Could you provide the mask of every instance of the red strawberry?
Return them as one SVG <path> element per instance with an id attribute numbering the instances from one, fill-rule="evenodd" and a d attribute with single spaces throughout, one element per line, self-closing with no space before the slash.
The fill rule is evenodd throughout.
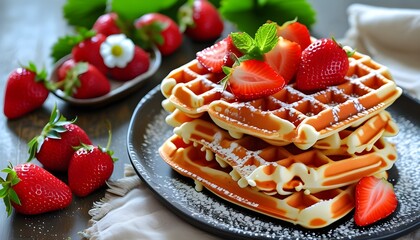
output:
<path id="1" fill-rule="evenodd" d="M 300 23 L 295 20 L 284 23 L 282 26 L 277 26 L 277 35 L 294 42 L 298 43 L 301 47 L 302 51 L 303 50 L 311 44 L 311 38 L 310 33 L 308 29 L 305 25 Z"/>
<path id="2" fill-rule="evenodd" d="M 106 13 L 100 16 L 95 22 L 92 28 L 94 30 L 99 34 L 103 34 L 106 36 L 122 33 L 119 23 L 118 15 L 116 13 L 110 12 L 112 13 Z"/>
<path id="3" fill-rule="evenodd" d="M 94 66 L 86 62 L 81 62 L 75 63 L 73 59 L 70 59 L 66 61 L 59 67 L 58 72 L 59 81 L 60 81 L 59 85 L 63 85 L 63 89 L 66 95 L 69 96 L 80 99 L 85 99 L 98 97 L 106 94 L 110 91 L 111 87 L 110 83 L 106 77 Z M 65 75 L 63 79 L 63 74 Z"/>
<path id="4" fill-rule="evenodd" d="M 87 144 L 91 144 L 91 141 L 83 129 L 78 126 L 79 125 L 74 124 L 75 120 L 71 121 L 67 121 L 65 117 L 63 117 L 54 105 L 49 122 L 44 127 L 40 135 L 35 137 L 28 143 L 29 149 L 29 155 L 28 161 L 31 161 L 35 156 L 38 161 L 42 163 L 45 168 L 52 171 L 67 171 L 70 160 L 75 151 L 73 147 L 77 147 L 82 143 Z"/>
<path id="5" fill-rule="evenodd" d="M 230 36 L 229 36 L 209 47 L 208 47 L 201 51 L 197 52 L 196 56 L 201 65 L 205 67 L 209 71 L 215 73 L 222 73 L 222 66 L 232 66 L 234 62 L 230 55 L 233 54 L 237 57 L 243 56 L 242 54 L 234 45 Z"/>
<path id="6" fill-rule="evenodd" d="M 384 179 L 380 179 L 373 176 L 364 177 L 360 180 L 356 186 L 355 195 L 355 213 L 354 217 L 355 223 L 359 226 L 365 226 L 371 224 L 388 216 L 395 211 L 398 203 L 392 184 L 388 182 Z"/>
<path id="7" fill-rule="evenodd" d="M 135 21 L 134 25 L 137 30 L 137 34 L 141 41 L 149 45 L 153 44 L 157 46 L 162 55 L 170 55 L 181 46 L 183 39 L 182 34 L 176 22 L 167 16 L 159 13 L 149 13 L 142 16 Z"/>
<path id="8" fill-rule="evenodd" d="M 10 216 L 13 207 L 18 212 L 23 214 L 32 215 L 63 209 L 69 206 L 72 201 L 72 194 L 70 189 L 66 184 L 44 169 L 34 164 L 28 163 L 24 164 L 20 164 L 14 167 L 10 166 L 2 171 L 7 173 L 6 179 L 0 178 L 0 182 L 3 187 L 0 191 L 0 197 L 2 197 L 5 203 L 8 214 Z"/>
<path id="9" fill-rule="evenodd" d="M 109 179 L 113 172 L 114 167 L 114 163 L 117 159 L 112 157 L 113 152 L 109 148 L 111 140 L 111 132 L 106 149 L 99 146 L 87 145 L 82 144 L 78 150 L 73 155 L 71 159 L 68 171 L 68 179 L 69 185 L 73 193 L 79 197 L 83 197 L 88 195 L 94 191 L 105 185 L 106 181 Z"/>
<path id="10" fill-rule="evenodd" d="M 29 66 L 15 69 L 8 77 L 6 85 L 4 103 L 4 113 L 7 118 L 12 119 L 18 118 L 32 111 L 41 107 L 49 95 L 48 84 L 46 80 L 47 74 L 45 70 L 38 72 L 35 65 L 29 62 Z"/>
<path id="11" fill-rule="evenodd" d="M 194 0 L 191 5 L 191 1 L 188 2 L 180 8 L 180 12 L 181 20 L 180 18 L 181 29 L 185 29 L 185 34 L 192 39 L 196 41 L 211 41 L 217 39 L 222 33 L 224 28 L 224 24 L 222 18 L 217 10 L 209 1 L 205 0 Z"/>
<path id="12" fill-rule="evenodd" d="M 104 61 L 100 53 L 100 47 L 102 43 L 106 40 L 106 36 L 102 34 L 98 34 L 88 38 L 80 42 L 72 48 L 72 55 L 73 59 L 77 62 L 88 62 L 93 65 L 101 72 L 106 76 L 108 72 L 108 69 L 104 62 Z"/>
<path id="13" fill-rule="evenodd" d="M 298 68 L 300 62 L 301 54 L 301 50 L 300 45 L 295 42 L 290 41 L 279 36 L 279 40 L 277 44 L 274 48 L 264 55 L 264 60 L 278 73 L 283 77 L 286 84 L 294 77 Z"/>
<path id="14" fill-rule="evenodd" d="M 251 59 L 241 62 L 239 66 L 234 66 L 226 77 L 227 84 L 232 93 L 241 101 L 246 101 L 268 96 L 279 91 L 284 87 L 285 83 L 284 79 L 266 63 L 258 60 Z"/>
<path id="15" fill-rule="evenodd" d="M 110 71 L 110 75 L 114 80 L 123 81 L 127 81 L 132 79 L 145 72 L 149 69 L 150 63 L 150 58 L 148 53 L 141 48 L 137 46 L 135 46 L 134 51 L 134 56 L 132 60 L 124 67 L 123 68 L 117 67 L 112 68 L 108 71 Z"/>
<path id="16" fill-rule="evenodd" d="M 296 77 L 296 88 L 302 91 L 312 91 L 324 89 L 329 86 L 337 85 L 345 81 L 344 79 L 349 67 L 349 62 L 347 53 L 338 43 L 331 39 L 319 39 L 310 45 L 302 52 L 301 63 L 299 66 Z"/>

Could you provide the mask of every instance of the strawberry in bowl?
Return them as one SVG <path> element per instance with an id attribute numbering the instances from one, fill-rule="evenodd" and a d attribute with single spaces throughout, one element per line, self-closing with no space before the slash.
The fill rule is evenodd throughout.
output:
<path id="1" fill-rule="evenodd" d="M 161 63 L 161 54 L 157 48 L 153 47 L 147 51 L 134 44 L 133 41 L 123 34 L 114 34 L 107 36 L 100 34 L 96 34 L 102 41 L 93 41 L 93 37 L 89 37 L 73 47 L 72 53 L 59 60 L 55 65 L 51 75 L 50 80 L 55 83 L 62 81 L 67 76 L 67 83 L 60 83 L 52 93 L 58 97 L 72 105 L 85 106 L 102 106 L 114 101 L 129 94 L 138 88 L 156 72 Z M 87 65 L 87 67 L 78 68 L 79 72 L 74 71 L 73 67 L 82 63 Z M 98 89 L 94 86 L 100 86 Z"/>

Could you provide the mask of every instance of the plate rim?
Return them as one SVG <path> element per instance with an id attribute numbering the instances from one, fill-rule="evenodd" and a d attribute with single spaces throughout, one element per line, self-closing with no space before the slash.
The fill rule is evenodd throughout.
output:
<path id="1" fill-rule="evenodd" d="M 164 101 L 164 97 L 161 93 L 160 88 L 161 84 L 159 84 L 151 89 L 139 102 L 135 108 L 129 123 L 126 140 L 127 144 L 127 149 L 130 161 L 136 173 L 139 177 L 153 193 L 158 200 L 169 210 L 188 223 L 216 237 L 235 237 L 235 239 L 265 239 L 260 236 L 258 237 L 254 237 L 244 233 L 228 231 L 228 230 L 217 225 L 208 224 L 201 218 L 189 215 L 185 212 L 186 208 L 177 203 L 172 202 L 160 194 L 154 182 L 147 179 L 143 174 L 140 168 L 147 172 L 145 168 L 141 166 L 141 160 L 137 157 L 137 153 L 133 154 L 135 151 L 134 147 L 132 143 L 132 139 L 134 132 L 133 130 L 134 126 L 139 119 L 137 117 L 138 113 L 143 109 L 148 102 L 158 97 Z M 362 240 L 366 239 L 383 240 L 394 239 L 408 234 L 420 228 L 420 220 L 412 224 L 401 226 L 388 232 L 384 235 L 353 236 L 349 238 L 340 238 L 343 239 L 353 239 Z M 418 103 L 403 93 L 401 97 L 406 98 L 404 101 L 410 101 L 418 105 Z M 213 198 L 221 202 L 224 199 L 218 198 L 216 195 L 212 196 L 209 194 Z M 223 204 L 232 204 L 227 201 L 223 201 Z M 306 231 L 306 229 L 295 226 L 301 230 Z M 284 223 L 290 226 L 294 227 L 286 222 Z M 144 128 L 146 128 L 146 124 L 143 124 Z"/>

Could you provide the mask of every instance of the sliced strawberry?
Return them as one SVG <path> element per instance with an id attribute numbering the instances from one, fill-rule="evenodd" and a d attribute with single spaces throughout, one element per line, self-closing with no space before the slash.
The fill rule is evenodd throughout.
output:
<path id="1" fill-rule="evenodd" d="M 274 48 L 264 55 L 264 61 L 268 63 L 274 70 L 282 76 L 287 84 L 295 75 L 299 65 L 300 61 L 301 53 L 301 49 L 300 45 L 295 42 L 290 41 L 279 36 L 279 40 L 277 44 Z"/>
<path id="2" fill-rule="evenodd" d="M 371 224 L 388 216 L 396 209 L 398 202 L 392 184 L 384 179 L 380 179 L 373 176 L 369 176 L 361 179 L 356 186 L 355 199 L 356 199 L 355 212 L 354 218 L 355 222 L 358 226 L 365 226 Z"/>
<path id="3" fill-rule="evenodd" d="M 230 56 L 231 53 L 237 55 L 235 56 L 239 57 L 243 54 L 233 45 L 232 39 L 229 35 L 228 37 L 201 51 L 196 54 L 198 60 L 201 65 L 205 67 L 209 71 L 215 73 L 222 73 L 222 66 L 232 66 L 234 62 Z"/>
<path id="4" fill-rule="evenodd" d="M 281 90 L 284 86 L 285 82 L 282 76 L 280 75 L 266 63 L 258 60 L 251 59 L 241 62 L 239 66 L 234 66 L 231 71 L 227 76 L 227 82 L 229 90 L 241 101 L 246 101 L 268 96 Z"/>
<path id="5" fill-rule="evenodd" d="M 300 23 L 295 20 L 284 23 L 282 26 L 278 26 L 277 31 L 277 35 L 299 44 L 300 45 L 302 50 L 303 50 L 308 46 L 311 44 L 311 40 L 310 33 L 308 29 L 305 25 Z"/>

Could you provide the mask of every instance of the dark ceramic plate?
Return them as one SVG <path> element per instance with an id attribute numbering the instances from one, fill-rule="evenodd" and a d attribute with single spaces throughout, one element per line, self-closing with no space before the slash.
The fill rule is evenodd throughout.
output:
<path id="1" fill-rule="evenodd" d="M 147 72 L 144 73 L 131 80 L 125 82 L 117 81 L 110 79 L 111 85 L 111 91 L 107 94 L 99 97 L 87 99 L 79 99 L 68 96 L 66 96 L 62 90 L 56 90 L 51 92 L 56 96 L 72 105 L 83 106 L 90 106 L 95 107 L 105 105 L 110 103 L 122 97 L 126 96 L 134 91 L 138 88 L 152 76 L 157 71 L 161 64 L 161 55 L 157 48 L 153 48 L 153 49 L 150 53 L 150 66 Z M 58 61 L 54 66 L 50 79 L 52 82 L 57 81 L 57 72 L 60 65 L 65 61 L 70 58 L 69 54 Z"/>
<path id="2" fill-rule="evenodd" d="M 220 198 L 208 191 L 195 192 L 193 181 L 182 176 L 171 169 L 161 158 L 158 153 L 158 149 L 165 139 L 172 135 L 172 128 L 165 123 L 166 112 L 161 108 L 161 102 L 164 98 L 160 92 L 160 86 L 157 86 L 144 97 L 136 108 L 130 122 L 127 139 L 128 151 L 132 164 L 140 177 L 166 206 L 180 217 L 195 226 L 225 239 L 369 239 L 394 239 L 417 229 L 420 225 L 420 162 L 418 158 L 420 154 L 420 105 L 403 94 L 389 109 L 400 128 L 400 134 L 388 140 L 397 144 L 399 158 L 394 166 L 390 171 L 390 180 L 393 184 L 399 201 L 399 205 L 396 211 L 389 217 L 373 225 L 363 228 L 355 226 L 351 213 L 344 218 L 323 229 L 315 230 L 310 230 L 256 213 L 237 206 Z"/>

